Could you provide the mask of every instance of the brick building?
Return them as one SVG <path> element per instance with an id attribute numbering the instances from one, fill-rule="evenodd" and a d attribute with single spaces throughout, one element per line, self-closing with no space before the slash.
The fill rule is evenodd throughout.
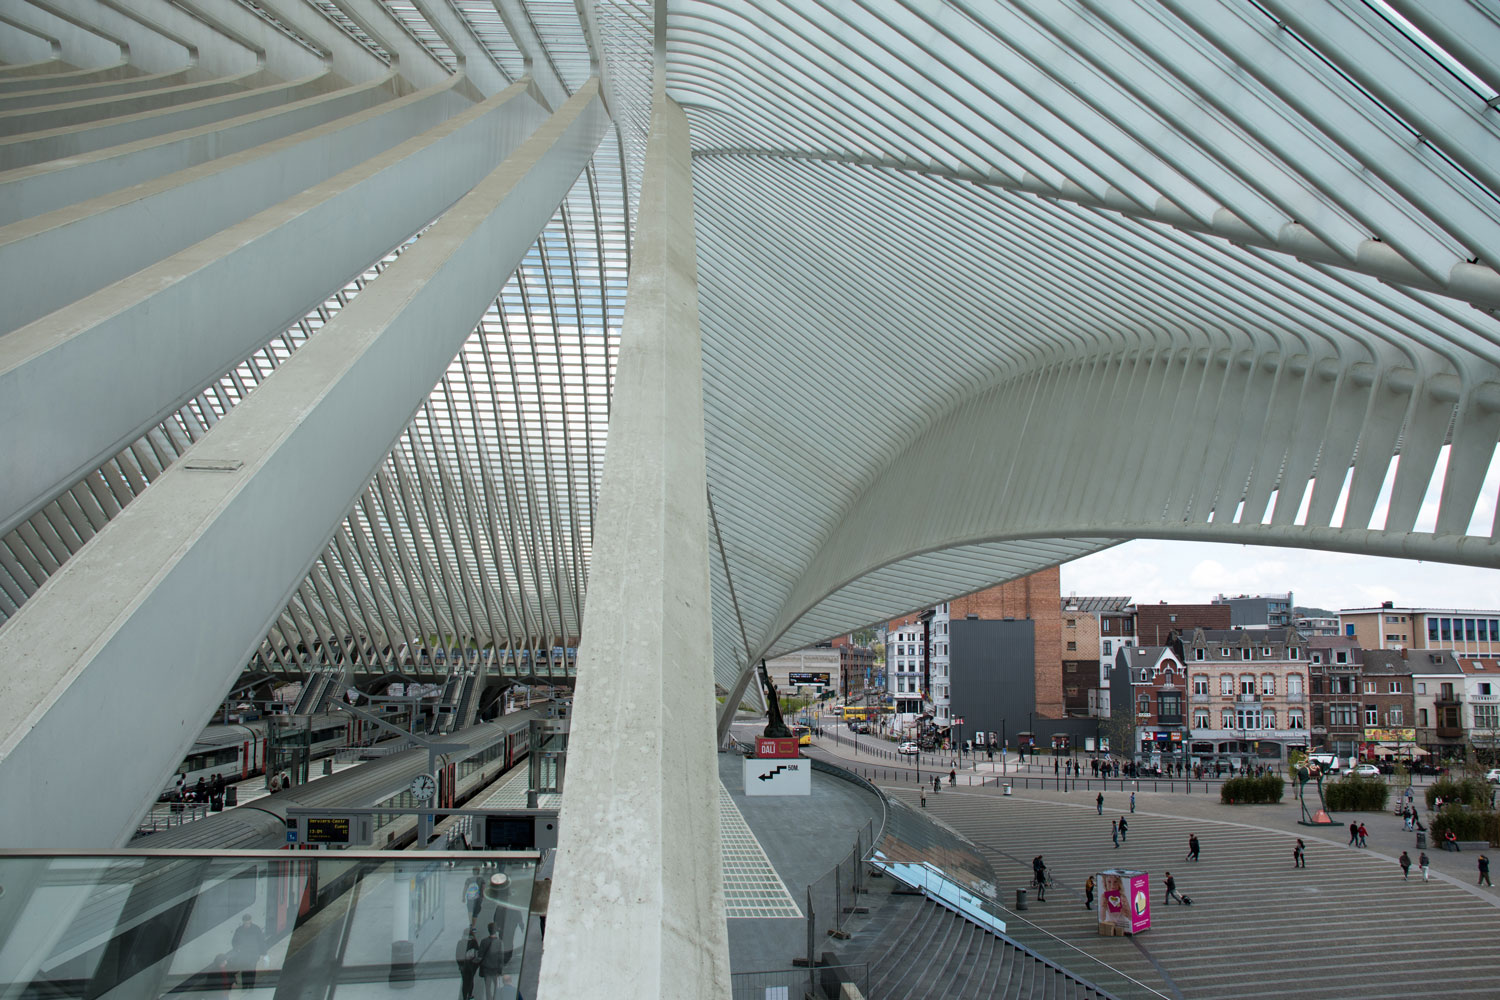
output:
<path id="1" fill-rule="evenodd" d="M 1284 760 L 1288 751 L 1308 744 L 1308 640 L 1293 628 L 1243 630 L 1195 628 L 1172 636 L 1171 644 L 1190 676 L 1192 752 L 1202 758 L 1218 757 L 1242 764 L 1254 764 L 1255 758 Z"/>
<path id="2" fill-rule="evenodd" d="M 1133 714 L 1135 725 L 1135 742 L 1130 748 L 1118 748 L 1119 752 L 1135 754 L 1142 760 L 1149 762 L 1154 754 L 1160 754 L 1163 761 L 1179 761 L 1185 764 L 1189 737 L 1186 722 L 1187 677 L 1178 651 L 1169 646 L 1131 646 L 1118 649 L 1111 679 L 1112 711 Z"/>
<path id="3" fill-rule="evenodd" d="M 1311 706 L 1310 748 L 1328 751 L 1341 757 L 1353 757 L 1363 736 L 1363 711 L 1359 693 L 1363 664 L 1363 652 L 1355 639 L 1341 636 L 1308 636 L 1309 678 Z"/>
<path id="4" fill-rule="evenodd" d="M 872 648 L 855 643 L 850 635 L 834 638 L 831 645 L 840 652 L 840 688 L 846 700 L 852 703 L 862 701 L 869 692 L 878 688 L 880 681 L 875 672 L 875 656 Z"/>
<path id="5" fill-rule="evenodd" d="M 1060 581 L 1059 568 L 1054 567 L 954 599 L 947 606 L 946 617 L 950 619 L 978 618 L 982 620 L 1031 619 L 1035 628 L 1034 665 L 1037 716 L 1061 719 L 1065 714 L 1062 674 L 1063 646 Z"/>
<path id="6" fill-rule="evenodd" d="M 1064 702 L 1069 715 L 1077 715 L 1079 705 L 1084 708 L 1083 714 L 1093 717 L 1106 717 L 1110 715 L 1109 696 L 1110 675 L 1118 649 L 1135 643 L 1135 611 L 1128 596 L 1070 596 L 1062 601 L 1064 676 Z M 1082 662 L 1092 655 L 1097 656 L 1093 678 L 1086 676 Z M 1092 653 L 1088 650 L 1091 640 L 1095 646 Z"/>
<path id="7" fill-rule="evenodd" d="M 1164 603 L 1139 605 L 1135 608 L 1135 637 L 1138 645 L 1164 645 L 1168 643 L 1173 632 L 1183 633 L 1195 628 L 1219 630 L 1231 629 L 1231 607 L 1226 604 L 1170 604 Z"/>

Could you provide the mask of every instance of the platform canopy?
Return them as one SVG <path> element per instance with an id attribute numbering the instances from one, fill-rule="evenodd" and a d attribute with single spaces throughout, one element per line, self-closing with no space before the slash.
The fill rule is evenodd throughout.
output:
<path id="1" fill-rule="evenodd" d="M 690 121 L 704 382 L 716 679 L 735 691 L 748 662 L 1136 537 L 1235 540 L 1496 566 L 1495 496 L 1481 494 L 1500 436 L 1500 107 L 1500 14 L 1482 0 L 1013 0 L 1003 3 L 543 0 L 20 1 L 0 21 L 0 290 L 7 307 L 0 352 L 0 613 L 10 619 L 90 539 L 186 455 L 213 460 L 212 429 L 362 295 L 481 177 L 445 154 L 410 160 L 401 185 L 356 187 L 346 174 L 395 156 L 521 80 L 529 114 L 548 116 L 598 76 L 609 125 L 588 163 L 363 489 L 265 620 L 264 639 L 224 657 L 291 673 L 353 661 L 370 674 L 499 661 L 517 676 L 569 676 L 584 604 L 650 105 L 654 39 L 659 35 L 667 88 Z M 337 187 L 327 221 L 253 260 L 241 251 L 273 241 L 264 219 L 320 185 Z M 159 335 L 188 308 L 149 272 L 188 253 L 223 267 L 194 287 L 193 327 Z M 177 360 L 200 330 L 247 325 L 207 359 Z M 100 327 L 120 295 L 140 295 L 139 326 Z M 339 263 L 304 270 L 324 239 Z M 82 381 L 75 367 L 87 356 L 108 360 Z"/>

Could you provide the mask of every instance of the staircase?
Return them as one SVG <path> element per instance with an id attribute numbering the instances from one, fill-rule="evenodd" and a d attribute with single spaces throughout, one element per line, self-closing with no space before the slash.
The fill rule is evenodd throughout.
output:
<path id="1" fill-rule="evenodd" d="M 979 927 L 964 918 L 922 896 L 890 893 L 877 889 L 866 896 L 873 912 L 864 923 L 854 928 L 854 937 L 837 955 L 844 964 L 869 964 L 869 995 L 884 1000 L 925 1000 L 933 997 L 956 998 L 1004 998 L 1008 1000 L 1087 1000 L 1110 997 L 1022 948 Z"/>

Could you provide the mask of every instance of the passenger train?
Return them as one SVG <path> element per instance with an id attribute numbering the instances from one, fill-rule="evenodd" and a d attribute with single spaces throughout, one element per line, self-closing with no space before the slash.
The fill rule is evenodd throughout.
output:
<path id="1" fill-rule="evenodd" d="M 216 724 L 206 727 L 164 787 L 159 799 L 165 801 L 177 799 L 179 788 L 193 789 L 199 780 L 210 781 L 217 774 L 231 784 L 264 773 L 269 756 L 268 719 L 237 724 Z M 364 746 L 395 737 L 387 731 L 345 713 L 331 712 L 312 716 L 310 759 L 321 759 L 342 748 Z M 406 727 L 409 714 L 403 711 L 383 717 L 382 721 L 399 728 Z M 289 725 L 292 717 L 276 717 Z"/>
<path id="2" fill-rule="evenodd" d="M 408 789 L 413 778 L 428 772 L 429 752 L 420 747 L 389 755 L 285 791 L 255 799 L 250 803 L 149 835 L 151 849 L 273 849 L 286 847 L 286 817 L 288 808 L 390 807 L 394 810 L 414 810 L 418 804 Z M 456 807 L 527 757 L 531 750 L 530 722 L 548 717 L 551 705 L 543 703 L 446 736 L 444 741 L 462 746 L 438 756 L 436 796 L 431 803 L 434 812 Z M 417 822 L 414 812 L 393 812 L 375 832 L 377 849 L 397 849 L 415 838 Z M 144 846 L 139 838 L 133 846 Z"/>

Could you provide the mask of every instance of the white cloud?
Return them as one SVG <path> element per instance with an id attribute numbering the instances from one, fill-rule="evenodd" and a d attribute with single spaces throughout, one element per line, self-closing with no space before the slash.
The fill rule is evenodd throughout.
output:
<path id="1" fill-rule="evenodd" d="M 1385 599 L 1404 606 L 1500 609 L 1500 570 L 1308 550 L 1226 544 L 1145 540 L 1129 542 L 1061 566 L 1062 593 L 1084 595 L 1127 595 L 1139 602 L 1205 603 L 1220 594 L 1293 592 L 1296 604 L 1334 609 L 1376 605 Z"/>

